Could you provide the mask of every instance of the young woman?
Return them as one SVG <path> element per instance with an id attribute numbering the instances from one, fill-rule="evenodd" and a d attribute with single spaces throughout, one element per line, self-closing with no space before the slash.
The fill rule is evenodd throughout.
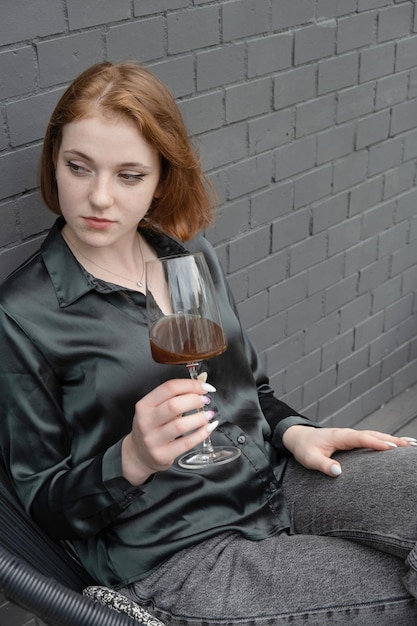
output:
<path id="1" fill-rule="evenodd" d="M 366 624 L 414 624 L 417 617 L 417 559 L 416 452 L 408 441 L 379 432 L 320 428 L 274 397 L 258 357 L 242 327 L 214 250 L 200 233 L 211 220 L 209 189 L 174 101 L 164 85 L 147 71 L 134 63 L 103 63 L 90 68 L 74 81 L 55 108 L 46 133 L 41 164 L 41 187 L 45 202 L 59 217 L 39 251 L 0 287 L 0 362 L 1 452 L 11 472 L 15 488 L 30 514 L 52 537 L 71 539 L 84 565 L 100 583 L 118 588 L 138 599 L 169 625 Z M 149 259 L 197 251 L 204 252 L 214 282 L 228 341 L 227 352 L 206 362 L 207 382 L 189 380 L 185 367 L 156 364 L 151 357 L 146 319 L 145 264 Z M 198 470 L 181 469 L 175 459 L 202 442 L 210 431 L 215 443 L 239 446 L 242 455 L 232 463 Z"/>

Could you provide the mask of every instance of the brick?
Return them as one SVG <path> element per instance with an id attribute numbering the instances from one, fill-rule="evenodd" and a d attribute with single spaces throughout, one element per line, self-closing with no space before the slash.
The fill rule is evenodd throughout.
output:
<path id="1" fill-rule="evenodd" d="M 394 70 L 395 56 L 395 43 L 388 43 L 386 44 L 381 44 L 361 51 L 360 58 L 360 82 L 366 82 L 376 78 L 378 78 L 392 74 Z"/>
<path id="2" fill-rule="evenodd" d="M 409 226 L 407 222 L 403 220 L 403 222 L 386 230 L 379 235 L 378 252 L 378 259 L 390 255 L 397 250 L 401 250 L 405 245 L 406 247 Z"/>
<path id="3" fill-rule="evenodd" d="M 347 124 L 337 125 L 317 135 L 317 163 L 320 164 L 330 161 L 349 154 L 354 150 L 355 127 L 354 123 L 349 123 Z"/>
<path id="4" fill-rule="evenodd" d="M 20 2 L 15 2 L 15 0 L 2 0 L 1 7 L 1 15 L 0 46 L 11 44 L 22 41 L 27 41 L 34 38 L 46 36 L 64 32 L 65 28 L 65 18 L 63 5 L 55 0 L 39 0 L 35 3 L 30 0 L 20 0 Z"/>
<path id="5" fill-rule="evenodd" d="M 222 4 L 223 41 L 227 42 L 236 39 L 253 36 L 268 31 L 269 27 L 269 2 L 266 0 L 232 0 Z"/>
<path id="6" fill-rule="evenodd" d="M 403 271 L 416 265 L 417 251 L 417 240 L 411 243 L 398 250 L 392 254 L 392 263 L 391 272 L 392 276 L 395 276 Z"/>
<path id="7" fill-rule="evenodd" d="M 308 405 L 320 399 L 324 395 L 330 392 L 336 386 L 336 368 L 335 366 L 323 372 L 313 378 L 309 379 L 303 388 L 303 399 L 305 404 Z"/>
<path id="8" fill-rule="evenodd" d="M 103 60 L 103 55 L 101 39 L 101 34 L 97 31 L 90 31 L 82 33 L 58 38 L 38 43 L 37 48 L 40 72 L 40 81 L 41 87 L 47 87 L 70 81 L 82 71 L 95 63 Z"/>
<path id="9" fill-rule="evenodd" d="M 241 321 L 244 328 L 250 328 L 255 325 L 260 323 L 266 317 L 267 311 L 267 293 L 264 291 L 252 297 L 247 298 L 238 305 L 238 310 Z"/>
<path id="10" fill-rule="evenodd" d="M 379 12 L 378 23 L 378 41 L 385 41 L 402 37 L 409 34 L 410 30 L 410 26 L 413 10 L 413 3 L 409 2 L 402 3 L 404 4 L 383 9 Z"/>
<path id="11" fill-rule="evenodd" d="M 336 25 L 337 24 L 333 21 L 319 23 L 316 25 L 308 26 L 295 31 L 294 50 L 294 64 L 297 65 L 330 56 L 334 53 L 335 49 Z"/>
<path id="12" fill-rule="evenodd" d="M 199 141 L 200 153 L 202 157 L 205 170 L 209 170 L 215 167 L 217 168 L 241 158 L 247 155 L 248 150 L 247 143 L 247 133 L 245 124 L 237 124 L 230 127 L 225 127 L 218 130 L 211 131 L 204 135 L 200 136 Z"/>
<path id="13" fill-rule="evenodd" d="M 288 27 L 307 23 L 313 20 L 315 16 L 315 8 L 313 3 L 309 0 L 272 0 L 272 29 L 282 29 Z"/>
<path id="14" fill-rule="evenodd" d="M 347 276 L 358 271 L 374 262 L 377 258 L 378 242 L 377 236 L 374 237 L 352 246 L 349 250 L 346 251 L 345 260 L 345 272 Z"/>
<path id="15" fill-rule="evenodd" d="M 265 354 L 267 369 L 269 371 L 277 372 L 285 368 L 287 364 L 295 361 L 303 355 L 303 333 L 300 332 L 293 336 L 266 350 Z"/>
<path id="16" fill-rule="evenodd" d="M 355 327 L 355 351 L 369 345 L 369 343 L 377 337 L 380 336 L 383 331 L 384 315 L 383 311 L 379 311 L 360 322 Z"/>
<path id="17" fill-rule="evenodd" d="M 327 241 L 325 233 L 321 233 L 310 237 L 304 241 L 293 245 L 290 251 L 290 275 L 294 275 L 322 261 L 326 258 Z"/>
<path id="18" fill-rule="evenodd" d="M 391 135 L 402 133 L 407 130 L 415 128 L 417 109 L 417 98 L 413 100 L 405 102 L 401 104 L 395 105 L 392 109 Z"/>
<path id="19" fill-rule="evenodd" d="M 376 312 L 388 306 L 400 298 L 401 294 L 401 274 L 387 281 L 375 288 L 373 295 L 373 311 Z"/>
<path id="20" fill-rule="evenodd" d="M 249 230 L 249 198 L 242 198 L 235 202 L 231 202 L 224 205 L 220 210 L 214 223 L 205 234 L 213 245 L 230 239 L 233 237 Z"/>
<path id="21" fill-rule="evenodd" d="M 389 260 L 386 256 L 385 258 L 380 259 L 368 266 L 361 268 L 359 272 L 358 291 L 361 294 L 369 292 L 383 284 L 389 278 Z"/>
<path id="22" fill-rule="evenodd" d="M 312 98 L 316 95 L 316 70 L 313 64 L 307 66 L 289 70 L 281 73 L 275 78 L 274 85 L 274 108 L 280 109 L 305 100 Z"/>
<path id="23" fill-rule="evenodd" d="M 329 287 L 325 291 L 325 304 L 324 313 L 327 315 L 332 312 L 340 309 L 344 305 L 354 299 L 356 294 L 357 282 L 355 276 L 350 276 Z"/>
<path id="24" fill-rule="evenodd" d="M 296 106 L 296 137 L 298 138 L 308 134 L 314 133 L 329 127 L 334 124 L 336 109 L 336 100 L 334 94 L 329 94 L 308 102 L 300 104 Z"/>
<path id="25" fill-rule="evenodd" d="M 291 364 L 287 367 L 286 378 L 286 390 L 287 392 L 303 384 L 308 378 L 317 376 L 320 372 L 320 350 L 316 350 L 316 351 L 306 356 Z"/>
<path id="26" fill-rule="evenodd" d="M 295 180 L 294 185 L 294 205 L 295 209 L 299 208 L 324 197 L 331 193 L 332 179 L 332 174 L 333 174 L 331 165 L 325 165 L 304 174 Z"/>
<path id="27" fill-rule="evenodd" d="M 225 96 L 226 118 L 227 123 L 232 123 L 264 114 L 270 111 L 271 96 L 272 84 L 270 78 L 268 77 L 225 88 Z"/>
<path id="28" fill-rule="evenodd" d="M 269 290 L 269 315 L 274 315 L 286 310 L 295 304 L 300 302 L 304 299 L 307 286 L 307 272 L 303 272 L 293 277 L 285 280 L 278 283 Z"/>
<path id="29" fill-rule="evenodd" d="M 37 192 L 23 195 L 16 201 L 17 213 L 19 220 L 19 227 L 24 240 L 34 235 L 37 235 L 48 230 L 53 224 L 57 216 L 47 209 L 44 204 L 38 191 Z"/>
<path id="30" fill-rule="evenodd" d="M 197 74 L 197 87 L 199 91 L 213 88 L 240 81 L 244 79 L 245 75 L 245 48 L 244 44 L 238 43 L 223 48 L 219 48 L 201 52 L 196 54 Z"/>
<path id="31" fill-rule="evenodd" d="M 334 171 L 333 190 L 335 193 L 358 184 L 366 178 L 366 174 L 368 162 L 368 154 L 366 150 L 362 150 L 346 157 L 339 159 L 334 166 Z"/>
<path id="32" fill-rule="evenodd" d="M 260 228 L 236 238 L 229 244 L 229 265 L 230 271 L 235 271 L 251 264 L 264 258 L 268 255 L 270 247 L 270 231 L 269 227 L 260 227 Z"/>
<path id="33" fill-rule="evenodd" d="M 348 217 L 348 203 L 349 197 L 347 192 L 343 192 L 343 193 L 333 196 L 328 199 L 318 203 L 312 207 L 312 226 L 311 231 L 313 235 L 321 231 L 329 229 L 330 227 L 343 221 Z"/>
<path id="34" fill-rule="evenodd" d="M 326 369 L 337 363 L 353 353 L 353 342 L 354 336 L 353 329 L 349 329 L 349 330 L 339 335 L 327 333 L 327 341 L 323 340 L 322 355 L 322 368 Z M 338 319 L 337 313 L 333 313 L 330 317 L 331 320 Z"/>
<path id="35" fill-rule="evenodd" d="M 292 184 L 288 182 L 275 185 L 267 189 L 253 195 L 251 199 L 251 222 L 252 226 L 258 226 L 267 222 L 270 222 L 286 214 L 291 210 L 293 201 Z"/>
<path id="36" fill-rule="evenodd" d="M 351 13 L 356 11 L 356 0 L 337 0 L 335 3 L 335 0 L 317 0 L 317 18 L 323 18 L 338 17 L 342 15 Z"/>
<path id="37" fill-rule="evenodd" d="M 370 11 L 369 13 L 342 18 L 338 22 L 337 51 L 340 53 L 370 45 L 375 42 L 375 33 L 377 18 L 377 12 Z"/>
<path id="38" fill-rule="evenodd" d="M 343 333 L 352 329 L 357 325 L 360 324 L 370 316 L 372 311 L 372 301 L 370 293 L 360 295 L 343 306 L 340 311 L 340 332 Z M 382 326 L 382 318 L 381 320 L 381 328 Z"/>
<path id="39" fill-rule="evenodd" d="M 329 256 L 332 256 L 350 248 L 360 241 L 361 229 L 361 220 L 360 215 L 346 220 L 328 229 L 328 252 Z"/>
<path id="40" fill-rule="evenodd" d="M 412 315 L 413 309 L 413 298 L 412 294 L 407 294 L 406 296 L 402 297 L 399 301 L 394 303 L 386 308 L 384 314 L 384 332 L 398 326 L 408 318 Z"/>
<path id="41" fill-rule="evenodd" d="M 83 0 L 71 0 L 67 5 L 69 26 L 71 30 L 79 29 L 112 22 L 128 19 L 131 15 L 131 4 L 130 0 L 118 0 L 117 3 L 112 0 L 90 0 L 87 3 Z"/>
<path id="42" fill-rule="evenodd" d="M 409 131 L 404 138 L 404 161 L 417 157 L 417 130 L 413 131 Z"/>
<path id="43" fill-rule="evenodd" d="M 270 154 L 266 153 L 261 155 L 247 159 L 236 165 L 232 165 L 228 170 L 229 180 L 229 192 L 230 198 L 235 198 L 260 189 L 269 185 L 272 178 L 272 160 Z"/>
<path id="44" fill-rule="evenodd" d="M 339 385 L 351 380 L 358 371 L 364 370 L 368 367 L 369 361 L 369 350 L 368 346 L 366 346 L 360 350 L 356 350 L 344 358 L 340 359 L 337 364 L 337 384 Z"/>
<path id="45" fill-rule="evenodd" d="M 43 138 L 49 118 L 58 101 L 64 90 L 60 89 L 19 100 L 6 105 L 6 112 L 9 124 L 11 143 L 13 146 L 17 146 L 35 141 Z"/>
<path id="46" fill-rule="evenodd" d="M 411 217 L 415 216 L 416 212 L 417 200 L 417 189 L 415 188 L 409 190 L 399 196 L 397 200 L 397 206 L 395 216 L 395 222 L 398 223 L 403 220 L 407 220 Z"/>
<path id="47" fill-rule="evenodd" d="M 392 353 L 396 349 L 397 345 L 397 336 L 396 329 L 392 329 L 385 332 L 379 337 L 374 340 L 370 345 L 370 365 L 377 364 L 377 369 L 380 370 L 380 361 L 387 355 Z M 376 381 L 370 381 L 370 386 L 374 386 Z"/>
<path id="48" fill-rule="evenodd" d="M 327 343 L 328 345 L 329 340 L 337 335 L 339 323 L 337 313 L 334 313 L 327 317 L 323 317 L 314 323 L 305 328 L 305 353 L 307 354 L 313 351 Z M 322 360 L 322 368 L 327 370 L 327 366 L 323 366 L 323 358 Z"/>
<path id="49" fill-rule="evenodd" d="M 293 138 L 293 132 L 294 132 L 292 115 L 290 110 L 283 110 L 248 121 L 249 148 L 251 154 L 262 152 L 290 142 Z"/>
<path id="50" fill-rule="evenodd" d="M 403 367 L 407 365 L 408 361 L 408 346 L 401 346 L 401 347 L 393 351 L 385 357 L 382 358 L 381 371 L 381 378 L 384 379 L 389 377 L 394 374 L 398 371 Z"/>
<path id="51" fill-rule="evenodd" d="M 411 68 L 414 68 L 416 64 L 417 52 L 417 35 L 409 37 L 405 39 L 399 40 L 397 43 L 396 58 L 396 70 L 397 72 Z"/>
<path id="52" fill-rule="evenodd" d="M 321 420 L 327 417 L 346 405 L 349 400 L 350 383 L 346 383 L 343 385 L 338 387 L 329 393 L 325 395 L 320 398 L 319 403 L 319 416 Z"/>
<path id="53" fill-rule="evenodd" d="M 376 234 L 377 234 L 386 229 L 389 229 L 393 224 L 395 208 L 395 201 L 389 201 L 367 210 L 363 213 L 362 224 L 361 238 L 366 239 L 371 237 Z"/>
<path id="54" fill-rule="evenodd" d="M 400 166 L 402 162 L 403 148 L 403 138 L 399 137 L 391 140 L 384 141 L 381 143 L 371 147 L 369 151 L 369 175 L 373 176 L 380 173 L 397 166 Z"/>
<path id="55" fill-rule="evenodd" d="M 280 253 L 270 255 L 252 265 L 248 271 L 248 294 L 251 296 L 261 291 L 270 288 L 286 278 L 287 252 L 280 252 Z"/>
<path id="56" fill-rule="evenodd" d="M 269 75 L 280 70 L 290 67 L 292 62 L 292 57 L 293 37 L 291 33 L 281 33 L 267 36 L 248 41 L 247 45 L 248 69 L 248 74 L 249 78 L 259 76 L 265 74 Z"/>
<path id="57" fill-rule="evenodd" d="M 260 324 L 252 326 L 248 333 L 251 339 L 259 352 L 271 347 L 271 344 L 281 341 L 285 338 L 285 326 L 286 314 L 280 314 L 263 320 Z"/>
<path id="58" fill-rule="evenodd" d="M 408 82 L 408 75 L 406 71 L 402 73 L 380 79 L 377 81 L 376 100 L 375 106 L 377 110 L 395 105 L 406 100 L 407 96 Z"/>
<path id="59" fill-rule="evenodd" d="M 352 378 L 351 383 L 351 387 L 350 394 L 351 398 L 353 398 L 361 396 L 369 390 L 369 388 L 373 388 L 379 383 L 380 377 L 380 363 L 369 366 L 365 371 L 358 373 Z"/>
<path id="60" fill-rule="evenodd" d="M 234 296 L 235 302 L 238 304 L 245 301 L 248 297 L 247 284 L 247 268 L 244 269 L 227 276 L 229 285 L 231 289 Z M 225 267 L 227 263 L 222 254 L 220 254 L 221 261 L 223 266 Z M 225 251 L 228 249 L 228 244 L 224 244 L 221 249 Z M 218 251 L 218 247 L 216 247 L 216 252 Z"/>
<path id="61" fill-rule="evenodd" d="M 0 204 L 0 246 L 7 246 L 14 242 L 18 242 L 17 222 L 15 212 L 15 206 L 14 202 L 11 201 Z"/>
<path id="62" fill-rule="evenodd" d="M 356 148 L 358 150 L 379 142 L 387 138 L 389 134 L 390 122 L 390 110 L 386 110 L 370 115 L 358 121 L 357 131 Z"/>
<path id="63" fill-rule="evenodd" d="M 32 46 L 25 46 L 14 50 L 7 51 L 0 53 L 0 92 L 3 98 L 8 98 L 31 92 L 35 87 L 35 62 Z"/>
<path id="64" fill-rule="evenodd" d="M 274 221 L 272 229 L 272 250 L 277 251 L 291 246 L 295 243 L 305 240 L 309 236 L 310 222 L 310 212 L 306 209 L 291 214 Z"/>
<path id="65" fill-rule="evenodd" d="M 340 123 L 351 120 L 371 112 L 374 110 L 374 88 L 373 84 L 367 84 L 353 87 L 340 92 L 338 96 L 337 113 L 337 123 Z"/>
<path id="66" fill-rule="evenodd" d="M 189 6 L 188 0 L 134 0 L 134 17 L 143 17 L 152 14 L 160 14 L 167 11 L 185 8 Z M 198 4 L 195 1 L 194 4 Z"/>
<path id="67" fill-rule="evenodd" d="M 217 91 L 193 97 L 179 103 L 179 107 L 188 130 L 191 135 L 194 135 L 221 127 L 224 123 L 223 92 Z"/>
<path id="68" fill-rule="evenodd" d="M 202 48 L 218 44 L 220 43 L 219 25 L 219 10 L 217 6 L 206 6 L 177 12 L 169 13 L 167 17 L 168 41 L 168 54 L 174 54 Z"/>
<path id="69" fill-rule="evenodd" d="M 322 316 L 322 299 L 321 294 L 314 294 L 306 298 L 301 302 L 288 309 L 287 331 L 289 335 L 291 335 L 300 330 L 304 330 L 317 322 Z"/>
<path id="70" fill-rule="evenodd" d="M 390 198 L 410 189 L 414 186 L 415 168 L 415 164 L 412 162 L 408 162 L 397 168 L 390 170 L 385 176 L 385 180 L 384 199 Z"/>
<path id="71" fill-rule="evenodd" d="M 0 151 L 4 150 L 7 148 L 8 142 L 8 138 L 6 134 L 6 131 L 5 126 L 3 122 L 3 118 L 4 117 L 0 116 Z"/>
<path id="72" fill-rule="evenodd" d="M 13 248 L 9 248 L 0 253 L 0 281 L 5 278 L 33 253 L 37 251 L 45 236 L 41 236 L 28 242 L 14 246 Z"/>
<path id="73" fill-rule="evenodd" d="M 308 282 L 307 295 L 309 296 L 330 286 L 341 280 L 344 276 L 344 257 L 342 253 L 329 259 L 327 259 L 308 270 Z"/>
<path id="74" fill-rule="evenodd" d="M 164 22 L 163 18 L 158 16 L 153 18 L 130 22 L 110 27 L 106 36 L 107 49 L 109 58 L 119 60 L 123 60 L 127 59 L 138 60 L 142 63 L 163 56 L 164 52 Z"/>
<path id="75" fill-rule="evenodd" d="M 294 141 L 287 146 L 279 148 L 275 151 L 275 180 L 281 180 L 300 173 L 310 169 L 316 164 L 316 141 L 315 137 L 309 137 Z"/>
<path id="76" fill-rule="evenodd" d="M 37 146 L 25 148 L 0 156 L 0 199 L 15 195 L 27 190 L 34 189 L 37 185 L 37 177 L 38 165 L 40 154 L 40 147 Z"/>
<path id="77" fill-rule="evenodd" d="M 413 99 L 417 97 L 417 70 L 410 70 L 409 73 L 409 84 L 408 97 L 409 99 Z"/>
<path id="78" fill-rule="evenodd" d="M 381 202 L 383 193 L 383 177 L 374 177 L 376 178 L 368 179 L 350 190 L 349 212 L 347 216 L 351 217 L 376 204 Z"/>
<path id="79" fill-rule="evenodd" d="M 175 98 L 191 95 L 195 92 L 194 63 L 194 59 L 193 55 L 185 55 L 180 57 L 168 58 L 167 60 L 152 64 L 147 66 L 158 78 L 164 82 L 171 91 Z"/>
<path id="80" fill-rule="evenodd" d="M 417 379 L 417 366 L 416 359 L 393 375 L 393 396 L 397 395 L 408 388 L 416 383 Z"/>
<path id="81" fill-rule="evenodd" d="M 351 86 L 357 83 L 358 68 L 359 62 L 359 57 L 357 51 L 326 60 L 319 61 L 318 72 L 318 94 L 324 94 L 333 91 Z"/>
<path id="82" fill-rule="evenodd" d="M 390 5 L 390 0 L 358 0 L 358 11 L 366 11 L 370 9 L 383 7 L 388 5 L 389 3 Z"/>

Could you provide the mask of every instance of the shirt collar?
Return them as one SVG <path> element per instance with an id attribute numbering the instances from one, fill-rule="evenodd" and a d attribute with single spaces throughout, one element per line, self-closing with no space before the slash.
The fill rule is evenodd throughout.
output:
<path id="1" fill-rule="evenodd" d="M 95 289 L 94 283 L 89 280 L 83 269 L 66 244 L 60 232 L 65 224 L 65 220 L 59 216 L 41 246 L 41 254 L 52 283 L 54 287 L 59 305 L 62 308 L 69 306 L 88 292 Z M 145 229 L 139 229 L 141 233 L 154 248 L 159 256 L 171 256 L 177 254 L 185 254 L 189 251 L 181 243 L 162 232 Z"/>

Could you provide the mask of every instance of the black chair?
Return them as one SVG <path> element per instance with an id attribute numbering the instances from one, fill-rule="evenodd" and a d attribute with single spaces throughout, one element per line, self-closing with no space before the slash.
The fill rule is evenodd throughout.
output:
<path id="1" fill-rule="evenodd" d="M 72 553 L 69 547 L 49 538 L 25 511 L 15 493 L 4 465 L 0 462 L 0 589 L 8 600 L 26 609 L 50 626 L 163 626 L 162 622 L 152 616 L 138 605 L 118 593 L 104 587 L 97 586 Z"/>

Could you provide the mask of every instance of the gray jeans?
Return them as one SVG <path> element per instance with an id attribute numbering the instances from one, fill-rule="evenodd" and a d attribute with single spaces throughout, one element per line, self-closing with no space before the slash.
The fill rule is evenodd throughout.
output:
<path id="1" fill-rule="evenodd" d="M 357 451 L 337 454 L 344 470 L 339 478 L 329 478 L 319 473 L 306 470 L 291 460 L 285 472 L 283 486 L 292 521 L 292 534 L 285 533 L 257 542 L 249 541 L 235 533 L 225 533 L 177 554 L 147 578 L 124 589 L 125 593 L 136 598 L 169 626 L 284 626 L 352 624 L 365 626 L 412 625 L 417 623 L 417 558 L 415 545 L 417 537 L 417 448 L 401 448 L 385 452 Z"/>

